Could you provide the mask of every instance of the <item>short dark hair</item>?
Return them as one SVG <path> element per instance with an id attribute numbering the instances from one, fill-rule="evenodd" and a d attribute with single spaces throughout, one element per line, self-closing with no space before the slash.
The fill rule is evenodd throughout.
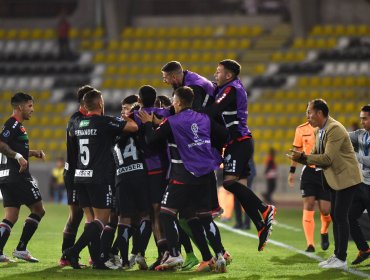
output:
<path id="1" fill-rule="evenodd" d="M 315 99 L 311 101 L 310 104 L 312 104 L 312 108 L 316 111 L 322 111 L 325 118 L 326 117 L 329 115 L 329 109 L 327 104 L 325 100 L 321 99 Z"/>
<path id="2" fill-rule="evenodd" d="M 102 93 L 99 91 L 95 89 L 93 89 L 85 94 L 83 98 L 84 105 L 88 111 L 92 111 L 98 108 L 98 104 L 102 96 Z"/>
<path id="3" fill-rule="evenodd" d="M 177 96 L 184 107 L 191 107 L 194 99 L 194 94 L 193 90 L 190 87 L 184 86 L 176 89 L 174 93 L 174 96 Z"/>
<path id="4" fill-rule="evenodd" d="M 133 104 L 137 102 L 138 102 L 138 98 L 140 98 L 136 95 L 130 95 L 128 96 L 121 101 L 121 105 L 128 104 Z"/>
<path id="5" fill-rule="evenodd" d="M 361 108 L 361 111 L 366 112 L 370 114 L 370 104 L 368 104 L 364 106 Z"/>
<path id="6" fill-rule="evenodd" d="M 164 72 L 170 73 L 171 72 L 182 72 L 183 70 L 181 63 L 177 61 L 171 61 L 167 63 L 162 67 L 161 71 Z"/>
<path id="7" fill-rule="evenodd" d="M 153 107 L 156 99 L 157 93 L 155 88 L 149 85 L 145 85 L 139 88 L 139 96 L 144 107 Z"/>
<path id="8" fill-rule="evenodd" d="M 81 104 L 81 102 L 83 99 L 84 95 L 88 92 L 92 90 L 93 90 L 95 89 L 91 86 L 89 85 L 85 85 L 81 87 L 77 90 L 77 98 L 79 103 Z"/>
<path id="9" fill-rule="evenodd" d="M 31 95 L 21 92 L 17 92 L 19 93 L 15 93 L 11 98 L 11 105 L 14 107 L 26 102 L 30 101 L 31 99 L 33 102 L 33 99 Z"/>
<path id="10" fill-rule="evenodd" d="M 171 100 L 168 96 L 162 95 L 158 96 L 157 96 L 154 106 L 159 108 L 163 107 L 167 107 L 171 106 Z"/>
<path id="11" fill-rule="evenodd" d="M 235 77 L 239 75 L 241 70 L 241 65 L 237 62 L 234 60 L 230 59 L 226 59 L 219 62 L 219 65 L 223 65 L 225 69 L 226 69 L 231 72 L 232 72 Z"/>

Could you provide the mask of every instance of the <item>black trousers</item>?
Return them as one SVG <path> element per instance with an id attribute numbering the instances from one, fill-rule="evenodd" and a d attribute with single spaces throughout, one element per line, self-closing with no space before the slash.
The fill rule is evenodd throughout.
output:
<path id="1" fill-rule="evenodd" d="M 355 191 L 352 204 L 350 208 L 348 217 L 349 219 L 350 232 L 354 242 L 359 250 L 366 251 L 370 248 L 364 236 L 359 224 L 358 220 L 362 215 L 362 214 L 366 208 L 369 217 L 370 219 L 370 185 L 365 185 L 367 184 L 362 183 Z"/>
<path id="2" fill-rule="evenodd" d="M 360 184 L 341 190 L 334 190 L 330 188 L 331 210 L 331 214 L 333 225 L 333 231 L 335 246 L 334 253 L 339 260 L 345 261 L 347 256 L 347 252 L 349 235 L 349 223 L 348 216 L 349 210 L 351 206 L 354 194 L 357 189 Z"/>

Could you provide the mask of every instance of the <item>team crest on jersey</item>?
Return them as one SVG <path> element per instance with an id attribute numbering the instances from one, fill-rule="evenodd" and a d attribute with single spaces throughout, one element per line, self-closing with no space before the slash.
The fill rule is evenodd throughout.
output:
<path id="1" fill-rule="evenodd" d="M 10 131 L 9 130 L 5 130 L 2 135 L 4 135 L 2 136 L 6 138 L 10 136 Z"/>
<path id="2" fill-rule="evenodd" d="M 194 139 L 199 139 L 199 137 L 197 133 L 198 133 L 198 125 L 195 123 L 194 122 L 191 126 L 191 131 L 192 131 L 194 135 Z"/>
<path id="3" fill-rule="evenodd" d="M 22 126 L 21 125 L 20 130 L 23 131 L 21 132 L 25 134 L 26 133 L 26 129 Z"/>

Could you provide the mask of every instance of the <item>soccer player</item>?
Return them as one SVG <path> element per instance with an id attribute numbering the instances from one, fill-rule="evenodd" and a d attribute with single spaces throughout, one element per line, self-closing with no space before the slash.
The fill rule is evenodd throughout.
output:
<path id="1" fill-rule="evenodd" d="M 357 160 L 360 164 L 364 182 L 359 186 L 355 192 L 351 207 L 350 208 L 348 217 L 349 221 L 351 235 L 359 251 L 357 258 L 352 262 L 353 266 L 359 264 L 370 257 L 370 251 L 369 244 L 367 243 L 360 226 L 358 220 L 366 208 L 368 216 L 370 217 L 370 157 L 369 153 L 370 145 L 370 104 L 361 107 L 360 118 L 363 128 L 349 133 L 352 144 L 355 148 Z"/>
<path id="2" fill-rule="evenodd" d="M 330 209 L 330 192 L 322 187 L 322 170 L 317 170 L 315 166 L 307 166 L 305 165 L 302 170 L 301 179 L 301 186 L 300 186 L 303 199 L 303 211 L 302 222 L 307 244 L 306 252 L 315 252 L 314 233 L 315 222 L 314 219 L 314 210 L 315 202 L 317 199 L 321 217 L 321 248 L 326 251 L 329 247 L 328 228 L 331 222 Z M 310 154 L 315 143 L 314 128 L 307 122 L 300 125 L 296 128 L 293 144 L 293 149 L 299 151 L 303 151 L 307 154 Z M 292 188 L 294 185 L 294 174 L 296 169 L 297 163 L 292 160 L 290 170 L 288 177 L 288 183 Z"/>
<path id="3" fill-rule="evenodd" d="M 89 91 L 93 90 L 93 87 L 86 85 L 78 89 L 77 94 L 77 98 L 79 105 L 79 109 L 73 114 L 68 122 L 66 132 L 66 136 L 67 158 L 65 163 L 64 176 L 64 181 L 67 192 L 67 200 L 69 208 L 69 216 L 63 232 L 62 252 L 68 248 L 72 247 L 74 244 L 79 226 L 83 217 L 83 211 L 79 204 L 76 185 L 74 183 L 74 176 L 77 163 L 78 149 L 78 144 L 75 138 L 71 137 L 73 125 L 79 118 L 87 114 L 86 110 L 83 103 L 83 96 Z M 59 262 L 60 266 L 64 266 L 69 265 L 69 262 L 62 256 Z M 87 221 L 87 223 L 93 222 L 92 219 Z"/>
<path id="4" fill-rule="evenodd" d="M 155 270 L 160 270 L 171 269 L 181 267 L 183 260 L 179 252 L 177 224 L 177 213 L 179 209 L 184 209 L 189 207 L 195 210 L 199 217 L 203 216 L 203 220 L 212 220 L 209 202 L 209 197 L 207 185 L 211 183 L 211 178 L 221 162 L 220 156 L 211 145 L 213 139 L 220 138 L 226 139 L 226 132 L 223 127 L 219 126 L 214 122 L 205 114 L 195 112 L 191 108 L 194 94 L 191 88 L 187 87 L 181 87 L 175 90 L 173 104 L 176 114 L 167 118 L 154 132 L 152 128 L 152 116 L 144 111 L 140 111 L 139 116 L 145 127 L 146 142 L 151 143 L 159 143 L 164 141 L 168 142 L 169 150 L 171 161 L 171 167 L 169 176 L 170 180 L 169 184 L 162 199 L 160 215 L 161 223 L 165 230 L 169 251 L 169 255 Z M 216 252 L 216 258 L 215 267 L 216 271 L 222 272 L 226 272 L 226 265 L 219 239 L 218 244 L 212 244 L 220 248 L 213 247 Z M 203 224 L 206 232 L 212 231 L 208 222 L 208 226 Z"/>
<path id="5" fill-rule="evenodd" d="M 152 224 L 150 220 L 149 213 L 150 204 L 149 203 L 148 177 L 143 153 L 138 145 L 137 134 L 132 134 L 126 135 L 122 134 L 114 147 L 114 155 L 116 166 L 116 184 L 118 197 L 118 209 L 119 215 L 118 234 L 117 238 L 122 260 L 122 268 L 127 269 L 132 267 L 128 258 L 128 250 L 129 240 L 135 231 L 132 227 L 132 218 L 137 216 L 137 212 L 141 219 L 139 227 L 140 230 L 136 230 L 137 236 L 137 250 L 135 260 L 141 270 L 148 269 L 145 259 L 145 251 L 151 235 L 152 229 Z"/>
<path id="6" fill-rule="evenodd" d="M 132 244 L 133 244 L 129 260 L 129 267 L 133 267 L 136 262 L 136 257 L 138 253 L 139 233 L 137 229 L 139 226 L 138 216 L 136 219 L 131 219 L 131 227 L 134 232 L 132 238 Z M 139 96 L 135 95 L 129 95 L 121 101 L 121 118 L 129 117 L 134 109 L 135 108 L 139 108 L 140 106 L 138 103 Z M 110 254 L 112 255 L 111 261 L 117 265 L 122 266 L 122 262 L 118 255 L 119 251 L 118 244 L 118 236 L 117 236 L 112 246 Z M 116 212 L 119 213 L 119 205 L 118 192 L 117 187 L 118 189 L 118 184 L 115 184 L 116 188 Z"/>
<path id="7" fill-rule="evenodd" d="M 171 85 L 175 91 L 178 87 L 187 86 L 193 89 L 194 95 L 194 101 L 192 105 L 192 109 L 199 109 L 204 108 L 210 104 L 214 103 L 214 91 L 215 87 L 211 81 L 200 75 L 194 72 L 187 70 L 183 70 L 181 63 L 177 61 L 170 61 L 162 67 L 163 81 L 167 84 Z"/>
<path id="8" fill-rule="evenodd" d="M 97 90 L 93 90 L 86 93 L 83 98 L 84 105 L 88 112 L 86 116 L 82 116 L 73 126 L 73 135 L 76 139 L 78 144 L 78 159 L 75 174 L 74 183 L 77 184 L 80 205 L 83 209 L 87 220 L 92 219 L 94 220 L 86 226 L 83 233 L 74 246 L 65 250 L 64 253 L 66 258 L 75 269 L 81 268 L 78 262 L 78 256 L 81 250 L 89 243 L 91 243 L 91 250 L 94 267 L 98 269 L 117 269 L 118 267 L 114 265 L 108 267 L 100 258 L 100 235 L 109 218 L 113 201 L 112 200 L 112 190 L 110 184 L 110 169 L 103 168 L 112 156 L 111 149 L 113 146 L 113 140 L 123 132 L 134 132 L 138 129 L 136 124 L 132 121 L 128 119 L 124 120 L 108 116 L 104 116 L 104 100 L 101 93 Z M 92 206 L 93 214 L 89 211 Z"/>
<path id="9" fill-rule="evenodd" d="M 160 260 L 167 249 L 167 244 L 161 228 L 159 220 L 160 204 L 167 184 L 166 175 L 168 164 L 166 149 L 166 145 L 162 145 L 160 149 L 154 149 L 146 144 L 144 139 L 145 135 L 144 134 L 145 130 L 138 116 L 139 111 L 134 111 L 134 119 L 139 127 L 139 135 L 140 145 L 143 149 L 147 170 L 150 202 L 152 206 L 152 218 L 153 232 L 156 239 L 156 243 L 158 247 L 159 255 L 156 263 L 149 268 L 154 269 L 156 265 L 158 265 Z M 157 117 L 161 119 L 169 116 L 170 114 L 169 110 L 161 108 L 154 107 L 157 94 L 156 90 L 151 85 L 144 85 L 139 90 L 139 102 L 141 106 L 141 109 L 150 114 L 154 113 Z M 136 262 L 141 263 L 136 260 Z"/>
<path id="10" fill-rule="evenodd" d="M 36 180 L 33 179 L 29 171 L 28 160 L 31 156 L 44 160 L 46 156 L 42 150 L 29 150 L 29 139 L 25 128 L 23 122 L 30 119 L 34 110 L 32 96 L 19 92 L 14 95 L 11 99 L 11 104 L 13 108 L 13 115 L 5 122 L 0 135 L 0 186 L 3 197 L 4 212 L 4 218 L 0 224 L 0 262 L 12 262 L 3 252 L 4 247 L 10 235 L 12 228 L 18 219 L 21 205 L 26 205 L 32 213 L 26 218 L 20 240 L 16 248 L 13 253 L 14 257 L 25 260 L 29 262 L 38 262 L 38 259 L 34 258 L 26 248 L 28 243 L 37 229 L 38 225 L 45 213 Z"/>
<path id="11" fill-rule="evenodd" d="M 250 172 L 248 162 L 252 155 L 253 151 L 252 134 L 247 125 L 247 94 L 240 79 L 238 78 L 241 68 L 240 64 L 235 61 L 230 59 L 220 61 L 214 76 L 217 84 L 215 99 L 214 103 L 206 108 L 207 114 L 215 119 L 222 117 L 224 124 L 229 132 L 229 138 L 228 143 L 224 152 L 224 179 L 223 184 L 224 188 L 234 194 L 240 202 L 248 215 L 254 223 L 258 231 L 259 240 L 258 251 L 262 251 L 267 242 L 272 229 L 272 223 L 274 219 L 276 211 L 275 206 L 264 204 L 247 186 L 247 178 Z"/>

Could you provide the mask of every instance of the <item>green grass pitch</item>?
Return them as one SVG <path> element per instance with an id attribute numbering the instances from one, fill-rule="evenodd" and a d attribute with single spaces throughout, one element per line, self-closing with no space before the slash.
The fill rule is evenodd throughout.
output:
<path id="1" fill-rule="evenodd" d="M 12 280 L 23 279 L 100 279 L 105 276 L 109 279 L 238 279 L 346 279 L 359 279 L 370 278 L 370 261 L 368 260 L 358 266 L 349 266 L 352 271 L 345 271 L 333 269 L 325 270 L 318 267 L 318 258 L 327 259 L 333 252 L 333 241 L 330 227 L 329 231 L 331 243 L 330 248 L 326 251 L 321 250 L 319 244 L 320 239 L 319 232 L 320 223 L 316 212 L 316 253 L 309 257 L 294 249 L 304 250 L 306 245 L 301 225 L 301 210 L 291 210 L 279 209 L 276 216 L 278 223 L 274 228 L 271 240 L 276 242 L 269 243 L 263 252 L 257 252 L 257 239 L 232 232 L 227 229 L 221 228 L 222 239 L 225 247 L 233 255 L 233 260 L 226 274 L 186 272 L 162 272 L 140 271 L 136 268 L 128 271 L 99 271 L 90 269 L 76 270 L 69 268 L 59 268 L 58 263 L 61 253 L 62 233 L 68 212 L 66 205 L 45 204 L 46 214 L 28 247 L 31 253 L 41 261 L 37 263 L 29 263 L 19 260 L 15 263 L 9 264 L 0 264 L 0 278 Z M 28 209 L 22 207 L 20 218 L 14 228 L 4 251 L 10 257 L 19 239 L 24 220 L 28 213 Z M 347 260 L 349 264 L 357 256 L 357 250 L 354 243 L 350 240 Z M 156 258 L 156 250 L 151 239 L 147 253 L 147 262 L 151 263 Z M 81 255 L 81 263 L 88 263 L 88 254 L 84 251 Z M 255 235 L 257 231 L 252 230 L 242 232 Z M 201 255 L 196 251 L 197 257 Z M 2 216 L 4 210 L 0 210 Z M 232 226 L 231 222 L 226 224 Z"/>

